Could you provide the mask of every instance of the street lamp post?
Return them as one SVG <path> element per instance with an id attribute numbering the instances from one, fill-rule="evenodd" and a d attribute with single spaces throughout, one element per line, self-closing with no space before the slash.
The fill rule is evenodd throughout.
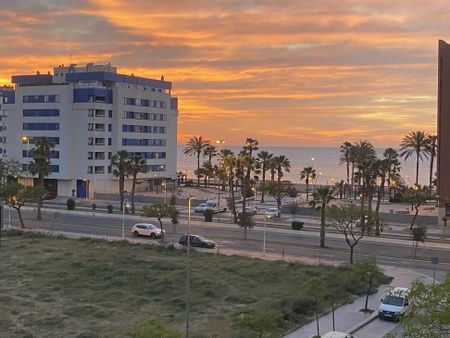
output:
<path id="1" fill-rule="evenodd" d="M 266 250 L 266 226 L 267 218 L 269 217 L 265 216 L 264 219 L 263 237 L 263 256 L 265 256 Z"/>
<path id="2" fill-rule="evenodd" d="M 164 186 L 165 197 L 164 198 L 164 204 L 167 204 L 167 184 L 165 180 L 162 182 L 162 186 Z"/>
<path id="3" fill-rule="evenodd" d="M 189 327 L 190 307 L 190 248 L 191 250 L 190 236 L 191 228 L 190 230 L 191 212 L 191 202 L 194 197 L 189 195 L 188 200 L 188 224 L 187 245 L 187 249 L 186 272 L 186 313 L 185 334 L 185 338 L 189 338 Z"/>
<path id="4" fill-rule="evenodd" d="M 26 160 L 26 170 L 28 173 L 29 169 L 29 144 L 30 140 L 29 136 L 25 135 L 21 137 L 22 142 L 27 144 L 25 160 Z"/>
<path id="5" fill-rule="evenodd" d="M 125 208 L 127 208 L 128 204 L 128 203 L 127 199 L 124 199 L 122 205 L 122 239 L 124 239 L 125 235 L 125 216 Z"/>

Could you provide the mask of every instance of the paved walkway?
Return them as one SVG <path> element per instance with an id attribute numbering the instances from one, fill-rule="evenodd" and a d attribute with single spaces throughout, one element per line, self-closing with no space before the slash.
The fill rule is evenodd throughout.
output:
<path id="1" fill-rule="evenodd" d="M 358 327 L 364 323 L 371 320 L 377 316 L 377 312 L 380 300 L 384 295 L 386 291 L 395 287 L 409 287 L 414 280 L 419 280 L 428 283 L 432 282 L 431 278 L 422 274 L 401 268 L 387 267 L 383 266 L 382 269 L 388 275 L 394 277 L 390 285 L 384 285 L 380 286 L 377 292 L 369 297 L 369 308 L 376 311 L 372 314 L 366 314 L 358 310 L 365 308 L 365 296 L 357 299 L 352 303 L 342 306 L 335 310 L 335 323 L 337 331 L 348 332 L 352 333 L 358 330 Z M 285 336 L 285 338 L 310 338 L 317 334 L 316 322 L 314 321 Z M 332 331 L 332 314 L 330 313 L 319 318 L 320 334 L 324 334 L 329 331 Z M 383 326 L 378 333 L 372 332 L 373 335 L 381 338 L 393 328 L 390 328 L 387 332 L 383 332 Z M 364 338 L 364 336 L 359 337 Z"/>

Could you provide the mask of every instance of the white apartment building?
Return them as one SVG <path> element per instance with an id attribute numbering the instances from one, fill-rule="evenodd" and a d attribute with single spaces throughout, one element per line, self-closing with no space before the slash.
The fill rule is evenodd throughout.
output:
<path id="1" fill-rule="evenodd" d="M 50 156 L 51 166 L 51 174 L 46 180 L 47 188 L 62 196 L 93 197 L 95 193 L 118 193 L 118 180 L 112 173 L 110 158 L 120 150 L 126 150 L 133 156 L 140 156 L 146 158 L 149 172 L 138 176 L 137 190 L 151 190 L 167 179 L 176 179 L 178 101 L 176 97 L 171 96 L 171 82 L 151 79 L 117 73 L 117 69 L 108 64 L 102 65 L 88 64 L 82 67 L 61 65 L 53 69 L 55 74 L 12 75 L 13 88 L 0 88 L 0 125 L 5 127 L 0 129 L 1 153 L 2 157 L 19 159 L 25 169 L 31 160 L 34 141 L 37 137 L 46 137 L 56 145 Z M 34 178 L 27 172 L 19 180 L 31 185 Z M 130 180 L 127 180 L 125 189 L 129 189 Z"/>

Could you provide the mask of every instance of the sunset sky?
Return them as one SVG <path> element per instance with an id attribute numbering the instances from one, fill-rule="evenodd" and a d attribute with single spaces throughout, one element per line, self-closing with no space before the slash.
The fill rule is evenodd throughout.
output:
<path id="1" fill-rule="evenodd" d="M 261 144 L 291 146 L 336 146 L 347 140 L 369 139 L 377 146 L 396 146 L 407 131 L 420 129 L 436 134 L 437 51 L 438 39 L 450 39 L 449 1 L 389 0 L 339 1 L 295 0 L 166 0 L 162 1 L 138 0 L 0 0 L 0 19 L 2 26 L 0 37 L 0 84 L 9 84 L 11 74 L 45 73 L 59 64 L 111 63 L 119 68 L 119 72 L 154 78 L 164 75 L 166 80 L 173 82 L 173 94 L 179 97 L 179 141 L 184 142 L 188 137 L 202 135 L 211 140 L 225 139 L 228 144 L 242 144 L 247 137 L 257 138 Z"/>

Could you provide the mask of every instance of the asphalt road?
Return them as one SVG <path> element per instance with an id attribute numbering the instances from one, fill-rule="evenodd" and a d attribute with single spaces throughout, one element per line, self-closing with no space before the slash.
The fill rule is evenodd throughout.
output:
<path id="1" fill-rule="evenodd" d="M 438 248 L 425 248 L 419 246 L 417 259 L 413 259 L 413 252 L 412 243 L 404 241 L 400 244 L 393 241 L 385 242 L 381 241 L 375 242 L 363 238 L 355 248 L 355 261 L 371 259 L 380 264 L 408 268 L 432 276 L 433 270 L 430 262 L 431 256 L 439 256 L 441 262 L 437 268 L 436 275 L 437 279 L 442 279 L 450 270 L 450 247 L 446 249 Z M 294 234 L 269 227 L 266 227 L 266 255 L 282 258 L 283 252 L 286 257 L 303 257 L 319 262 L 349 262 L 349 249 L 343 237 L 337 234 L 329 235 L 326 240 L 326 248 L 318 248 L 318 234 L 306 234 L 300 231 Z M 24 211 L 24 218 L 26 223 L 34 224 L 39 228 L 78 233 L 106 236 L 122 236 L 122 218 L 117 215 L 97 215 L 90 213 L 83 215 L 70 215 L 59 213 L 55 218 L 55 212 L 43 212 L 44 221 L 39 222 L 35 221 L 35 212 Z M 263 250 L 264 227 L 256 227 L 248 231 L 247 239 L 244 239 L 244 231 L 236 225 L 222 223 L 218 225 L 202 222 L 198 225 L 192 224 L 191 229 L 192 234 L 200 234 L 215 241 L 219 251 L 223 249 L 232 250 L 245 254 L 261 254 Z M 183 223 L 176 226 L 176 234 L 171 224 L 165 224 L 167 241 L 177 243 L 181 234 L 187 232 L 187 226 Z M 130 229 L 137 221 L 125 215 L 125 237 L 132 237 Z M 17 212 L 11 212 L 13 224 L 18 225 Z M 158 225 L 157 221 L 152 223 Z"/>

